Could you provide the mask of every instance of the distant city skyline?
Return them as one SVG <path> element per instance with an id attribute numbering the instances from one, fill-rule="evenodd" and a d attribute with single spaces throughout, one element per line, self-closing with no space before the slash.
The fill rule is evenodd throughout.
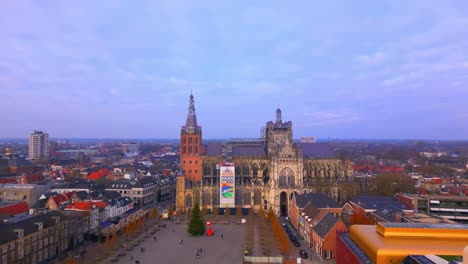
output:
<path id="1" fill-rule="evenodd" d="M 292 3 L 282 1 L 234 2 L 180 0 L 144 1 L 90 1 L 68 2 L 0 1 L 0 73 L 0 138 L 26 138 L 35 130 L 43 130 L 52 138 L 178 138 L 187 116 L 189 95 L 193 92 L 198 123 L 203 127 L 203 139 L 260 137 L 260 129 L 266 122 L 274 120 L 277 107 L 281 108 L 284 121 L 292 121 L 294 138 L 310 136 L 320 139 L 417 139 L 468 140 L 468 2 L 458 1 L 348 1 L 299 1 Z"/>

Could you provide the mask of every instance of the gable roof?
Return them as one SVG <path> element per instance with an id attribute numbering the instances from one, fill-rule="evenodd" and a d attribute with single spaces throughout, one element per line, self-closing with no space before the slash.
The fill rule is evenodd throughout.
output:
<path id="1" fill-rule="evenodd" d="M 330 144 L 325 142 L 322 142 L 318 143 L 296 143 L 300 146 L 302 150 L 303 157 L 310 158 L 335 158 L 335 154 Z"/>
<path id="2" fill-rule="evenodd" d="M 341 208 L 334 200 L 323 194 L 311 193 L 304 193 L 306 194 L 302 194 L 298 195 L 294 194 L 298 208 L 303 208 L 309 203 L 311 203 L 314 207 L 318 209 L 323 208 Z"/>
<path id="3" fill-rule="evenodd" d="M 34 223 L 43 223 L 43 229 L 45 229 L 56 224 L 55 220 L 52 218 L 55 216 L 61 216 L 60 221 L 68 219 L 64 216 L 63 216 L 57 211 L 53 211 L 48 213 L 34 216 L 25 216 L 15 222 L 4 222 L 0 222 L 0 233 L 2 234 L 0 237 L 0 245 L 17 239 L 17 233 L 13 230 L 19 229 L 23 229 L 23 236 L 27 236 L 38 231 L 38 226 Z"/>
<path id="4" fill-rule="evenodd" d="M 339 220 L 340 219 L 338 219 L 329 213 L 326 213 L 323 218 L 312 228 L 321 238 L 325 238 L 326 236 L 333 228 L 335 226 Z"/>
<path id="5" fill-rule="evenodd" d="M 206 156 L 212 157 L 216 157 L 221 155 L 222 153 L 222 143 L 218 142 L 210 142 L 207 144 L 206 151 Z"/>
<path id="6" fill-rule="evenodd" d="M 361 196 L 350 199 L 352 200 L 350 201 L 358 205 L 366 210 L 376 211 L 380 209 L 390 209 L 394 212 L 401 212 L 404 210 L 408 210 L 408 208 L 404 205 L 397 201 L 397 199 L 393 197 L 379 196 Z"/>
<path id="7" fill-rule="evenodd" d="M 17 203 L 6 206 L 0 208 L 0 214 L 13 215 L 19 214 L 21 213 L 28 212 L 29 208 L 26 202 L 20 202 L 22 203 Z"/>
<path id="8" fill-rule="evenodd" d="M 232 157 L 263 157 L 265 156 L 265 152 L 263 146 L 235 146 L 233 147 L 232 148 Z"/>

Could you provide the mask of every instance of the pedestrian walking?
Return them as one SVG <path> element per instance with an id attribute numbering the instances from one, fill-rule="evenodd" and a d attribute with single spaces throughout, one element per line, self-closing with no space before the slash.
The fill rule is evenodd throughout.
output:
<path id="1" fill-rule="evenodd" d="M 203 251 L 203 249 L 201 248 L 199 250 L 201 254 Z"/>
<path id="2" fill-rule="evenodd" d="M 223 234 L 221 234 L 221 239 L 223 239 Z"/>
<path id="3" fill-rule="evenodd" d="M 133 254 L 131 257 L 131 260 L 133 260 Z"/>
<path id="4" fill-rule="evenodd" d="M 173 229 L 173 232 L 175 232 L 175 229 Z"/>
<path id="5" fill-rule="evenodd" d="M 196 255 L 196 259 L 199 259 L 200 256 L 198 252 Z"/>

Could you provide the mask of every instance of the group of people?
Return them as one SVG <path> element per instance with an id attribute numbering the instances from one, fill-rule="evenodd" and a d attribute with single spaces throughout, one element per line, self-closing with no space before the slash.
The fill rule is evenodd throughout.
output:
<path id="1" fill-rule="evenodd" d="M 203 251 L 203 249 L 201 248 L 199 249 L 198 249 L 196 254 L 196 258 L 199 259 Z"/>

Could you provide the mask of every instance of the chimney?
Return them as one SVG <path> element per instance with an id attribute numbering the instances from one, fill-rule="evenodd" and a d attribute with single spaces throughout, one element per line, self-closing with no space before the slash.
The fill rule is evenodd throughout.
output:
<path id="1" fill-rule="evenodd" d="M 17 234 L 17 238 L 22 238 L 24 235 L 24 229 L 14 229 L 13 231 Z"/>
<path id="2" fill-rule="evenodd" d="M 59 224 L 60 222 L 60 216 L 52 216 L 52 219 L 54 219 L 56 224 Z"/>
<path id="3" fill-rule="evenodd" d="M 43 228 L 43 222 L 36 222 L 33 224 L 37 225 L 38 229 L 38 231 L 42 230 Z"/>

